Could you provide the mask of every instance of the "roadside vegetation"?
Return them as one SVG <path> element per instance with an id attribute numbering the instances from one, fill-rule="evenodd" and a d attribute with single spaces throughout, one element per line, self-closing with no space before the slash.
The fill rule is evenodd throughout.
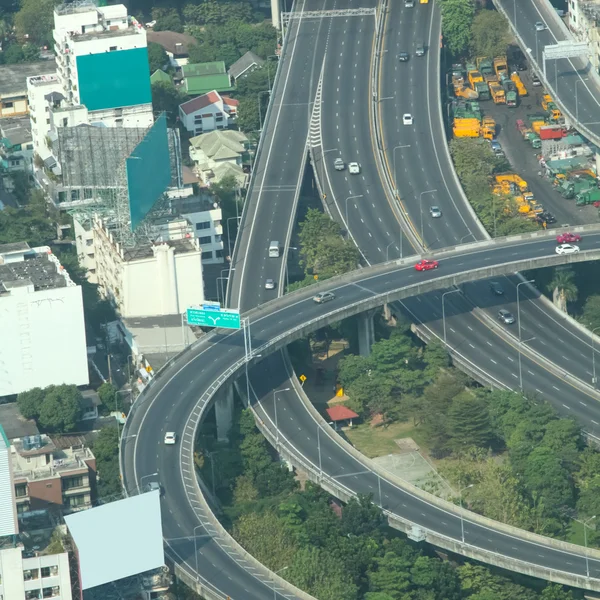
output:
<path id="1" fill-rule="evenodd" d="M 302 486 L 286 468 L 274 459 L 265 438 L 256 429 L 252 412 L 245 410 L 237 413 L 231 443 L 227 446 L 217 445 L 207 423 L 200 438 L 204 449 L 197 452 L 196 461 L 208 486 L 214 485 L 223 506 L 225 524 L 240 544 L 257 559 L 289 581 L 320 600 L 522 600 L 569 600 L 574 598 L 573 593 L 553 584 L 532 588 L 540 583 L 520 578 L 521 586 L 501 572 L 475 563 L 442 561 L 427 545 L 413 543 L 387 526 L 379 509 L 365 495 L 342 506 L 313 483 L 307 482 Z"/>
<path id="2" fill-rule="evenodd" d="M 379 429 L 403 423 L 455 490 L 463 489 L 462 504 L 481 514 L 530 531 L 563 539 L 571 539 L 576 521 L 590 519 L 600 512 L 600 451 L 586 445 L 580 426 L 572 419 L 561 418 L 551 405 L 536 397 L 525 397 L 513 392 L 484 389 L 451 365 L 447 354 L 440 344 L 433 342 L 425 347 L 415 339 L 406 325 L 401 324 L 374 344 L 370 357 L 348 354 L 338 362 L 338 381 L 347 397 L 345 404 L 360 415 L 365 425 L 360 427 L 361 435 L 349 430 L 348 436 L 362 451 L 361 441 L 365 442 L 365 449 L 372 457 Z M 600 542 L 592 520 L 588 537 L 591 545 Z"/>

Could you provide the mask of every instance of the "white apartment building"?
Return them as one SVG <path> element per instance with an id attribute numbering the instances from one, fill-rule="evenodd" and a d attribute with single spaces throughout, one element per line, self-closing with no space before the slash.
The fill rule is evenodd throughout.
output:
<path id="1" fill-rule="evenodd" d="M 0 245 L 0 329 L 2 336 L 0 347 L 0 397 L 17 394 L 35 387 L 63 384 L 85 385 L 89 384 L 84 317 L 81 287 L 75 284 L 49 247 L 30 248 L 26 242 Z"/>
<path id="2" fill-rule="evenodd" d="M 589 58 L 597 73 L 600 69 L 600 0 L 568 0 L 568 26 L 578 40 L 582 41 L 587 43 L 589 48 Z"/>
<path id="3" fill-rule="evenodd" d="M 191 134 L 198 135 L 212 131 L 216 129 L 225 129 L 233 123 L 237 114 L 237 110 L 240 102 L 227 96 L 221 96 L 216 90 L 212 91 L 181 104 L 179 107 L 179 113 L 180 121 L 185 129 Z"/>
<path id="4" fill-rule="evenodd" d="M 40 156 L 42 160 L 48 159 L 52 153 L 47 141 L 48 135 L 51 129 L 50 106 L 45 96 L 51 97 L 55 93 L 60 93 L 62 89 L 62 85 L 60 80 L 56 74 L 47 74 L 29 77 L 27 80 L 27 89 L 33 146 L 34 153 Z"/>
<path id="5" fill-rule="evenodd" d="M 1 424 L 0 427 L 0 537 L 18 534 L 18 524 L 13 475 L 12 471 L 11 448 L 9 441 Z"/>
<path id="6" fill-rule="evenodd" d="M 122 4 L 100 7 L 92 0 L 82 0 L 76 3 L 62 4 L 54 9 L 54 35 L 57 73 L 62 85 L 62 91 L 69 103 L 75 105 L 84 104 L 90 113 L 90 122 L 103 122 L 108 126 L 147 127 L 154 123 L 148 63 L 146 30 L 135 18 L 128 15 L 126 7 Z"/>
<path id="7" fill-rule="evenodd" d="M 202 268 L 202 250 L 189 225 L 184 219 L 165 224 L 164 230 L 157 232 L 157 241 L 139 244 L 132 248 L 120 246 L 100 218 L 96 218 L 92 226 L 92 244 L 88 247 L 89 233 L 79 241 L 79 232 L 84 228 L 80 225 L 76 227 L 78 255 L 82 250 L 88 253 L 86 260 L 88 265 L 94 265 L 94 276 L 104 296 L 113 302 L 122 318 L 145 317 L 180 314 L 189 306 L 201 303 L 204 299 L 204 286 Z"/>
<path id="8" fill-rule="evenodd" d="M 7 600 L 31 600 L 35 599 L 72 600 L 71 584 L 68 554 L 64 553 L 24 558 L 21 547 L 0 549 L 0 598 Z"/>

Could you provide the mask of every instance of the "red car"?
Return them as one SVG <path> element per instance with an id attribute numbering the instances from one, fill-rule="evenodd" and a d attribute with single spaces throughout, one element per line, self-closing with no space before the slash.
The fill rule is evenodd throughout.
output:
<path id="1" fill-rule="evenodd" d="M 438 261 L 425 259 L 423 259 L 414 266 L 417 271 L 426 271 L 438 268 Z"/>
<path id="2" fill-rule="evenodd" d="M 580 242 L 582 237 L 578 234 L 567 232 L 557 236 L 556 240 L 558 244 L 569 243 Z"/>

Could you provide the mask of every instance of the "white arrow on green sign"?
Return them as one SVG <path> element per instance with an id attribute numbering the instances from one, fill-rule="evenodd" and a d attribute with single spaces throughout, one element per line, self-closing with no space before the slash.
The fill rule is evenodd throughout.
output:
<path id="1" fill-rule="evenodd" d="M 216 310 L 212 306 L 207 310 L 204 308 L 187 308 L 187 321 L 189 325 L 205 327 L 216 327 L 232 329 L 241 329 L 241 323 L 239 310 L 225 309 Z"/>

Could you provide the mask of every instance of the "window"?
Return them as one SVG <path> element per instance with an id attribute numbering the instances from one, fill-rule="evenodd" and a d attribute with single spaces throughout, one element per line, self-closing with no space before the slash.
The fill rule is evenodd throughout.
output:
<path id="1" fill-rule="evenodd" d="M 18 499 L 19 498 L 27 496 L 27 484 L 17 484 L 19 485 L 15 485 L 15 495 Z"/>
<path id="2" fill-rule="evenodd" d="M 26 581 L 35 580 L 39 578 L 39 569 L 35 568 L 36 569 L 28 569 L 23 571 L 23 577 L 24 581 Z"/>
<path id="3" fill-rule="evenodd" d="M 60 595 L 60 590 L 59 586 L 53 586 L 55 587 L 51 587 L 43 588 L 42 593 L 42 597 L 45 598 L 51 598 L 56 597 Z"/>
<path id="4" fill-rule="evenodd" d="M 87 504 L 85 493 L 81 495 L 68 497 L 64 499 L 67 506 L 74 508 L 75 507 L 83 506 Z"/>
<path id="5" fill-rule="evenodd" d="M 213 252 L 211 251 L 207 251 L 202 253 L 202 260 L 212 259 L 213 257 Z"/>
<path id="6" fill-rule="evenodd" d="M 222 122 L 223 120 L 223 116 L 217 116 L 215 119 L 216 122 Z"/>
<path id="7" fill-rule="evenodd" d="M 221 249 L 216 251 L 216 258 L 222 258 L 223 256 L 223 250 Z"/>
<path id="8" fill-rule="evenodd" d="M 220 235 L 215 235 L 214 241 L 216 242 L 214 243 L 218 243 L 222 241 L 222 236 Z"/>
<path id="9" fill-rule="evenodd" d="M 194 133 L 196 134 L 194 135 L 199 135 L 203 133 L 203 129 L 201 128 L 196 128 Z"/>
<path id="10" fill-rule="evenodd" d="M 216 228 L 220 226 L 221 226 L 222 223 L 221 220 L 215 220 L 214 223 L 214 227 Z"/>
<path id="11" fill-rule="evenodd" d="M 204 236 L 199 238 L 199 242 L 202 246 L 202 244 L 207 244 L 211 243 L 212 239 L 211 236 Z"/>
<path id="12" fill-rule="evenodd" d="M 2 108 L 13 108 L 14 105 L 13 102 L 4 102 L 2 106 L 4 107 Z"/>
<path id="13" fill-rule="evenodd" d="M 211 225 L 210 221 L 206 221 L 208 222 L 202 222 L 196 223 L 196 230 L 200 230 L 209 229 Z"/>
<path id="14" fill-rule="evenodd" d="M 200 115 L 196 115 L 194 118 L 194 123 L 197 124 L 202 124 L 202 116 Z"/>
<path id="15" fill-rule="evenodd" d="M 83 476 L 75 476 L 77 477 L 63 478 L 62 481 L 63 490 L 68 490 L 84 486 L 84 480 Z"/>
<path id="16" fill-rule="evenodd" d="M 109 49 L 110 52 L 116 51 L 117 50 L 117 46 L 110 46 Z"/>
<path id="17" fill-rule="evenodd" d="M 31 590 L 25 592 L 25 600 L 36 600 L 41 598 L 41 590 Z"/>
<path id="18" fill-rule="evenodd" d="M 42 578 L 59 575 L 58 574 L 58 566 L 56 565 L 51 565 L 53 566 L 43 567 L 41 569 L 41 574 Z"/>

